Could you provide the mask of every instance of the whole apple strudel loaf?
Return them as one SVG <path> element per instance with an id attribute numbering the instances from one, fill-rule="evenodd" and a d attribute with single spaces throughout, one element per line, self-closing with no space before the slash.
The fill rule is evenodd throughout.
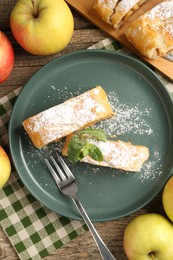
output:
<path id="1" fill-rule="evenodd" d="M 156 59 L 159 57 L 164 55 L 173 49 L 173 0 L 164 1 L 157 5 L 149 11 L 144 14 L 130 24 L 125 32 L 125 35 L 129 42 L 133 43 L 132 44 L 140 54 L 150 59 Z"/>
<path id="2" fill-rule="evenodd" d="M 80 95 L 70 99 L 60 104 L 50 108 L 33 116 L 32 116 L 21 123 L 28 134 L 34 145 L 38 148 L 42 148 L 50 143 L 59 141 L 62 138 L 70 134 L 83 128 L 94 124 L 95 123 L 104 119 L 112 117 L 115 113 L 113 112 L 110 103 L 109 105 L 107 94 L 101 86 L 98 86 Z"/>
<path id="3" fill-rule="evenodd" d="M 123 24 L 127 19 L 129 17 L 143 4 L 149 0 L 96 0 L 94 3 L 93 7 L 94 9 L 101 18 L 103 20 L 107 23 L 112 25 L 115 29 L 119 28 L 121 24 Z"/>
<path id="4" fill-rule="evenodd" d="M 120 140 L 116 141 L 109 140 L 103 141 L 98 140 L 91 138 L 92 139 L 87 139 L 87 142 L 99 148 L 103 156 L 103 160 L 96 160 L 92 158 L 92 156 L 87 155 L 80 160 L 81 161 L 87 163 L 93 164 L 98 166 L 102 166 L 114 168 L 126 171 L 136 172 L 140 172 L 141 168 L 145 161 L 147 161 L 149 157 L 149 150 L 146 146 L 134 145 L 130 142 L 125 142 Z M 68 150 L 71 139 L 72 141 L 73 134 L 67 136 L 62 151 L 63 156 L 68 156 Z"/>

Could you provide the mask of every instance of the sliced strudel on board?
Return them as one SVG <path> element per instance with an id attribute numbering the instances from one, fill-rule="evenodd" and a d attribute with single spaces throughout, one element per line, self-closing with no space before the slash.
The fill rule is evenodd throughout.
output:
<path id="1" fill-rule="evenodd" d="M 129 42 L 131 42 L 140 54 L 150 59 L 156 59 L 160 56 L 164 55 L 168 52 L 173 49 L 173 0 L 164 1 L 157 5 L 149 11 L 131 23 L 125 32 L 125 36 L 126 36 Z"/>
<path id="2" fill-rule="evenodd" d="M 94 3 L 93 7 L 102 19 L 103 20 L 107 23 L 112 24 L 111 19 L 112 14 L 113 16 L 114 10 L 114 9 L 119 0 L 96 0 Z"/>
<path id="3" fill-rule="evenodd" d="M 112 24 L 115 29 L 119 28 L 120 25 L 139 8 L 142 4 L 146 2 L 148 0 L 96 0 L 94 3 L 93 7 L 101 18 L 103 20 L 107 23 Z"/>
<path id="4" fill-rule="evenodd" d="M 89 156 L 88 155 L 81 160 L 83 162 L 93 164 L 95 165 L 109 167 L 114 168 L 126 171 L 136 172 L 140 172 L 141 168 L 145 161 L 147 161 L 149 157 L 149 150 L 147 147 L 138 145 L 134 145 L 130 142 L 125 142 L 120 140 L 116 141 L 112 141 L 108 140 L 104 142 L 92 139 L 88 139 L 87 141 L 91 144 L 93 144 L 97 147 L 99 148 L 103 155 L 103 161 L 97 161 L 93 159 Z M 74 135 L 69 135 L 66 139 L 64 146 L 62 150 L 62 154 L 65 156 L 68 156 L 68 148 L 70 141 L 73 136 Z"/>
<path id="5" fill-rule="evenodd" d="M 28 134 L 34 145 L 38 148 L 42 148 L 50 143 L 59 141 L 62 138 L 66 136 L 87 126 L 93 125 L 95 123 L 104 119 L 111 117 L 115 114 L 112 110 L 111 105 L 109 104 L 107 95 L 103 88 L 98 86 L 80 95 L 70 99 L 61 104 L 57 105 L 35 115 L 25 120 L 22 124 Z"/>
<path id="6" fill-rule="evenodd" d="M 114 12 L 111 18 L 113 27 L 116 29 L 131 15 L 145 2 L 148 0 L 120 0 L 114 10 Z"/>

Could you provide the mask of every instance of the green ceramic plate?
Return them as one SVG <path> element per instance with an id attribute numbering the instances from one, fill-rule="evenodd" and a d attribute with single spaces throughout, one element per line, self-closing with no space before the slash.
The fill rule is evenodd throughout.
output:
<path id="1" fill-rule="evenodd" d="M 141 62 L 136 59 L 116 52 L 97 50 L 87 50 L 69 54 L 52 61 L 35 74 L 25 86 L 18 98 L 15 104 L 12 114 L 9 127 L 9 139 L 11 152 L 15 166 L 20 177 L 24 184 L 35 197 L 46 206 L 52 210 L 67 217 L 77 219 L 81 219 L 79 214 L 76 209 L 71 200 L 60 193 L 48 171 L 44 163 L 43 159 L 51 154 L 54 154 L 54 150 L 60 150 L 62 143 L 50 145 L 49 147 L 39 150 L 34 148 L 27 135 L 21 125 L 22 121 L 32 115 L 60 103 L 69 98 L 84 92 L 100 84 L 106 91 L 113 109 L 118 114 L 115 118 L 104 121 L 96 126 L 106 130 L 108 135 L 116 134 L 118 138 L 126 141 L 130 140 L 133 143 L 148 146 L 150 150 L 150 158 L 144 165 L 140 173 L 135 173 L 125 172 L 108 168 L 96 167 L 82 163 L 78 163 L 75 165 L 68 163 L 73 172 L 76 177 L 79 188 L 78 195 L 90 217 L 94 221 L 104 221 L 118 218 L 128 215 L 144 206 L 156 196 L 171 175 L 173 147 L 173 107 L 171 98 L 163 85 L 153 72 Z"/>

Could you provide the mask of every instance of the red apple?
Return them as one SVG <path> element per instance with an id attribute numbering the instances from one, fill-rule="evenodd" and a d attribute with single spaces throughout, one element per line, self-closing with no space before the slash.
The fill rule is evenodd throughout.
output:
<path id="1" fill-rule="evenodd" d="M 74 28 L 74 22 L 72 14 L 70 9 L 64 0 L 18 0 L 11 13 L 10 17 L 10 21 L 11 29 L 16 40 L 25 50 L 32 54 L 37 55 L 49 55 L 58 52 L 66 47 L 70 40 L 72 36 Z"/>
<path id="2" fill-rule="evenodd" d="M 14 62 L 14 53 L 13 48 L 10 41 L 9 40 L 6 36 L 1 30 L 0 33 L 0 83 L 4 82 L 7 79 L 11 72 L 13 68 Z"/>

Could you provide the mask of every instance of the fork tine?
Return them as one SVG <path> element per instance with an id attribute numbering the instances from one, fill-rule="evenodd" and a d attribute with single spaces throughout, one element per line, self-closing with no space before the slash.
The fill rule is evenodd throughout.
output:
<path id="1" fill-rule="evenodd" d="M 48 168 L 49 169 L 52 176 L 57 184 L 58 186 L 61 181 L 60 179 L 53 168 L 50 163 L 47 159 L 44 159 L 45 162 Z"/>
<path id="2" fill-rule="evenodd" d="M 59 162 L 64 170 L 68 178 L 71 177 L 74 179 L 74 177 L 71 171 L 60 155 L 57 153 L 57 157 L 59 161 Z"/>
<path id="3" fill-rule="evenodd" d="M 59 176 L 62 181 L 67 179 L 65 174 L 61 169 L 53 157 L 54 156 L 50 156 L 50 158 L 54 166 L 58 172 L 59 174 Z"/>

